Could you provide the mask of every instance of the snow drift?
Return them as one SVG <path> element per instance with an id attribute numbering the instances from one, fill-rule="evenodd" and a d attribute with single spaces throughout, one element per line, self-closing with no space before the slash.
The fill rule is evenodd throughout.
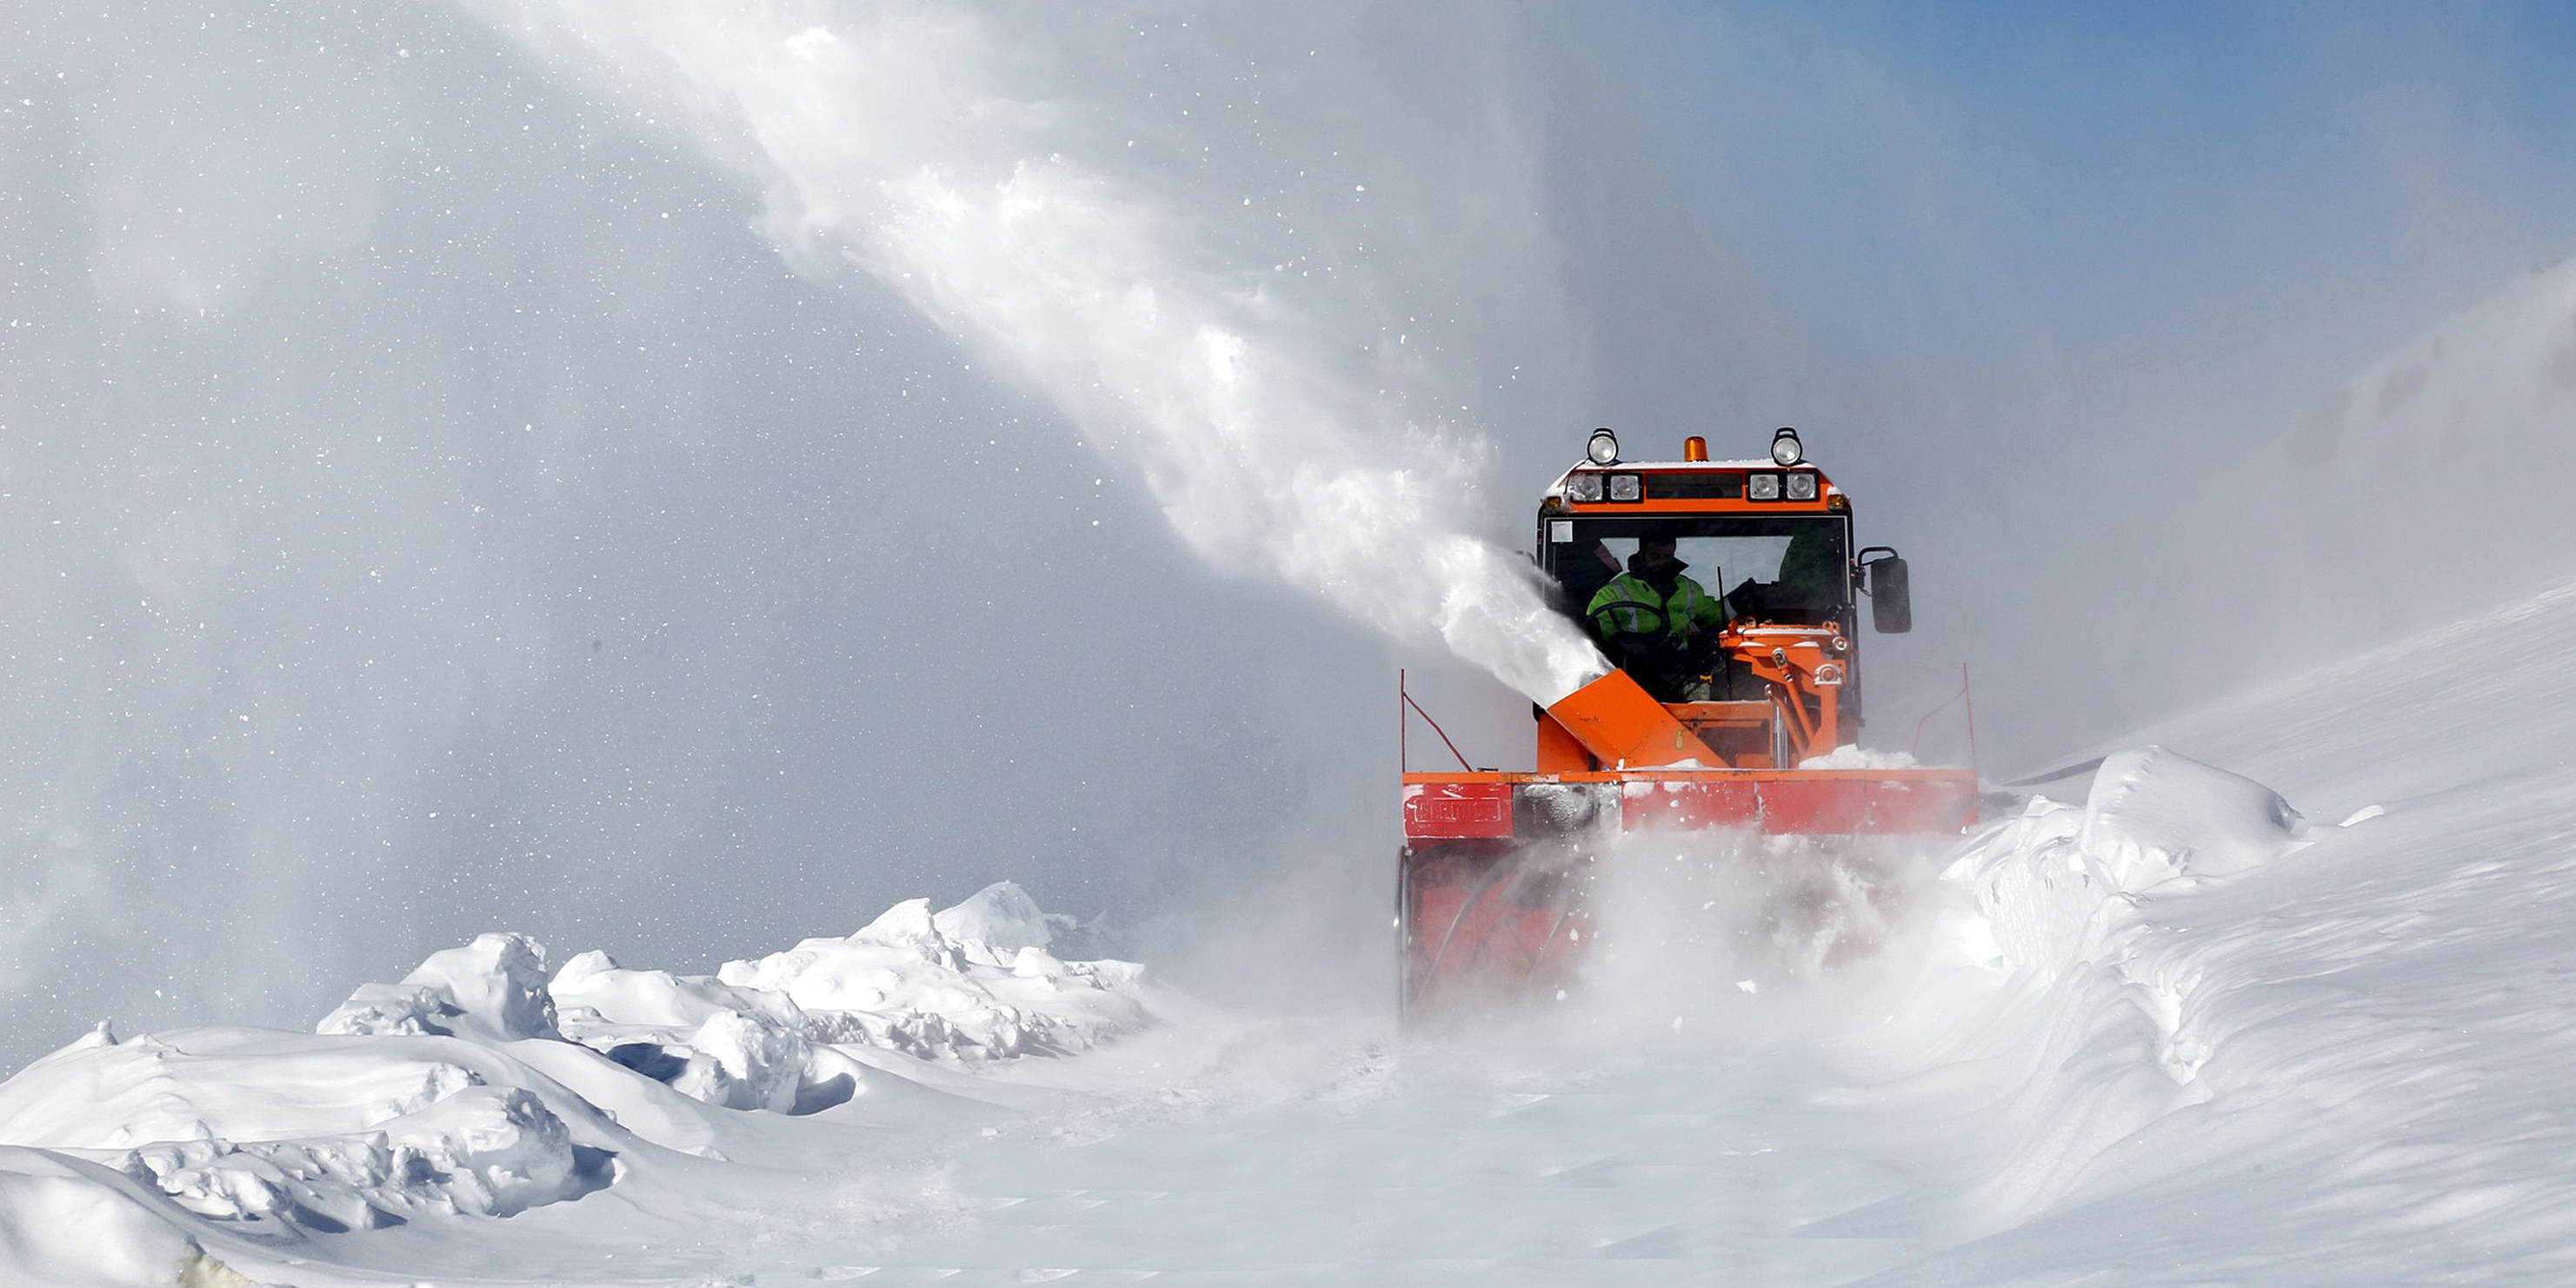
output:
<path id="1" fill-rule="evenodd" d="M 434 955 L 395 985 L 363 985 L 309 1035 L 224 1026 L 118 1039 L 107 1025 L 35 1062 L 0 1086 L 0 1230 L 16 1268 L 50 1282 L 81 1277 L 52 1268 L 88 1240 L 134 1249 L 150 1275 L 109 1258 L 80 1263 L 101 1274 L 166 1284 L 200 1250 L 188 1217 L 277 1246 L 438 1218 L 503 1218 L 581 1198 L 670 1156 L 716 1156 L 705 1115 L 731 1111 L 811 1115 L 863 1096 L 888 1061 L 971 1069 L 1026 1057 L 1089 1049 L 1158 1024 L 1140 966 L 1117 961 L 1061 962 L 1042 949 L 1052 919 L 1079 936 L 1097 932 L 1042 913 L 1017 886 L 1004 882 L 935 915 L 926 900 L 909 900 L 847 938 L 809 940 L 782 954 L 726 965 L 716 979 L 625 968 L 593 951 L 551 969 L 543 945 L 501 932 Z M 48 1212 L 75 1232 L 48 1234 L 35 1220 Z M 1005 935 L 1007 947 L 964 936 L 976 930 Z"/>
<path id="2" fill-rule="evenodd" d="M 0 1227 L 0 1265 L 16 1283 L 126 1288 L 249 1288 L 253 1283 L 211 1256 L 148 1189 L 122 1174 L 52 1151 L 0 1145 Z"/>
<path id="3" fill-rule="evenodd" d="M 2283 799 L 2258 783 L 2153 746 L 2105 758 L 2081 807 L 2042 798 L 2030 801 L 2024 812 L 1987 830 L 1943 876 L 1972 893 L 1979 913 L 1962 930 L 1990 945 L 1977 956 L 1995 969 L 2025 968 L 2054 973 L 2113 954 L 2145 899 L 2198 886 L 2203 879 L 2244 871 L 2303 844 L 2308 825 Z"/>

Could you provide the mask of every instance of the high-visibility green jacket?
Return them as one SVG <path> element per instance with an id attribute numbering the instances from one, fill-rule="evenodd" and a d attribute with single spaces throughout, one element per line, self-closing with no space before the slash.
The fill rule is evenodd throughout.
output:
<path id="1" fill-rule="evenodd" d="M 1606 639 L 1621 634 L 1667 630 L 1677 641 L 1686 636 L 1693 624 L 1712 631 L 1723 627 L 1727 616 L 1724 607 L 1687 576 L 1677 577 L 1669 602 L 1646 581 L 1632 573 L 1622 573 L 1601 588 L 1587 606 L 1587 614 Z"/>

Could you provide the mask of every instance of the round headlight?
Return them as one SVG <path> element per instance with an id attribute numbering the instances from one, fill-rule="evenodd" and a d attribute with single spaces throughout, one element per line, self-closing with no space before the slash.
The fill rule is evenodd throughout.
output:
<path id="1" fill-rule="evenodd" d="M 1614 432 L 1607 427 L 1594 430 L 1588 441 L 1586 451 L 1587 458 L 1596 465 L 1607 466 L 1618 462 L 1618 443 Z"/>
<path id="2" fill-rule="evenodd" d="M 1785 468 L 1799 463 L 1803 459 L 1802 448 L 1798 435 L 1793 428 L 1785 427 L 1776 430 L 1771 449 L 1771 456 L 1775 463 Z"/>

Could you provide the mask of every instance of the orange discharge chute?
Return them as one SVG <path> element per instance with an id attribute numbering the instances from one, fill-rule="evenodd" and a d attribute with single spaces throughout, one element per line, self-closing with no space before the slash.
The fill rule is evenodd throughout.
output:
<path id="1" fill-rule="evenodd" d="M 1695 734 L 1624 671 L 1613 670 L 1546 709 L 1603 767 L 1646 768 L 1690 763 L 1705 767 L 1717 765 L 1717 757 Z"/>

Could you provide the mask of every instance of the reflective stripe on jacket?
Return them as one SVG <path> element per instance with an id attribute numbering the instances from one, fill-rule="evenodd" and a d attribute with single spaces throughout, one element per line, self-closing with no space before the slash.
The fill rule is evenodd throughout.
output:
<path id="1" fill-rule="evenodd" d="M 1685 636 L 1693 623 L 1712 630 L 1723 627 L 1726 617 L 1724 607 L 1687 576 L 1678 577 L 1669 603 L 1648 582 L 1630 573 L 1622 573 L 1601 588 L 1587 607 L 1587 615 L 1605 637 L 1664 629 L 1677 638 Z"/>

